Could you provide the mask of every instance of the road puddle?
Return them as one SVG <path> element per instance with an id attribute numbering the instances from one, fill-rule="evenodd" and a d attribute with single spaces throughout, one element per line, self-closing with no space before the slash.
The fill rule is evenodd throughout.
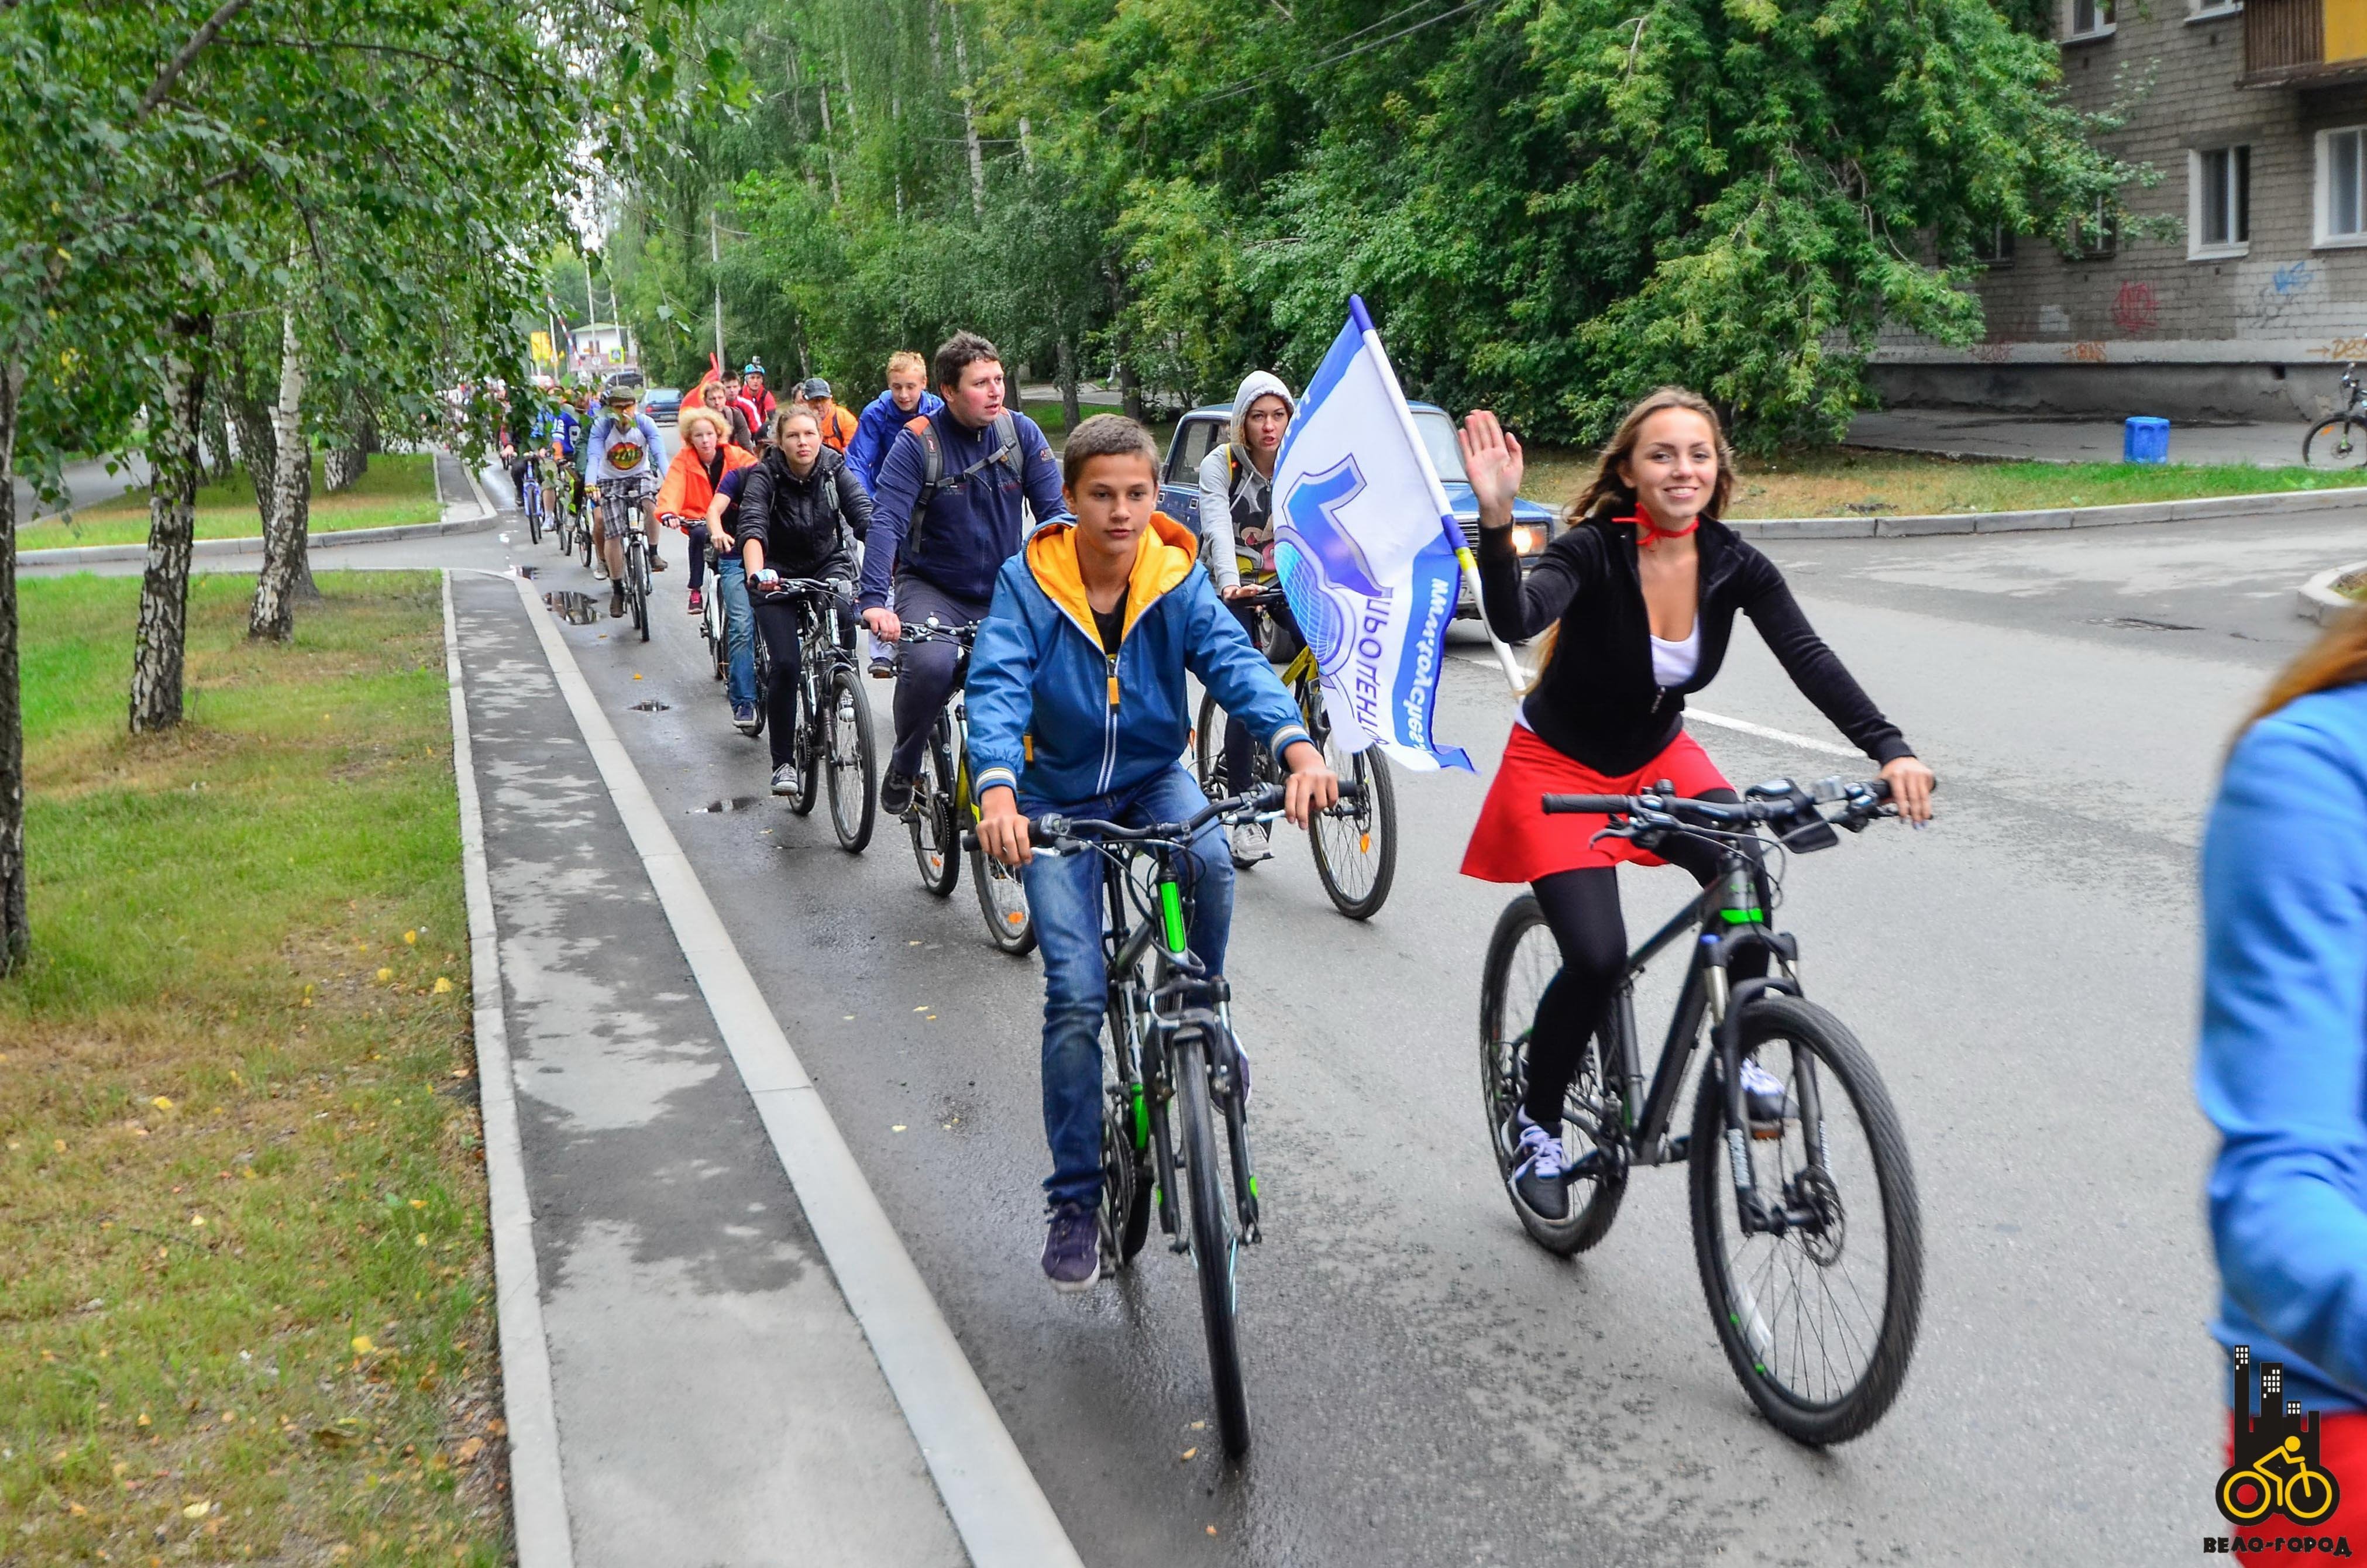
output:
<path id="1" fill-rule="evenodd" d="M 650 699 L 632 705 L 630 710 L 645 712 L 655 712 L 668 710 L 671 705 L 662 700 Z"/>
<path id="2" fill-rule="evenodd" d="M 751 795 L 736 796 L 728 801 L 720 800 L 713 801 L 703 806 L 688 809 L 685 814 L 710 814 L 742 811 L 756 806 L 764 798 Z"/>
<path id="3" fill-rule="evenodd" d="M 564 590 L 544 595 L 546 606 L 574 626 L 597 624 L 603 610 L 595 597 L 580 592 Z"/>

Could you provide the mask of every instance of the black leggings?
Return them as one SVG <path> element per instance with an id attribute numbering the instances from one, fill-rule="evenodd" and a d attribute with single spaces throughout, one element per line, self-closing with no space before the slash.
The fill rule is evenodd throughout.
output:
<path id="1" fill-rule="evenodd" d="M 773 767 L 776 768 L 791 761 L 802 653 L 799 632 L 802 617 L 796 598 L 769 599 L 752 593 L 752 607 L 758 633 L 764 638 L 771 666 L 766 691 L 766 728 Z M 855 621 L 851 607 L 839 600 L 837 610 L 841 645 L 853 646 Z"/>
<path id="2" fill-rule="evenodd" d="M 688 586 L 690 593 L 697 594 L 702 590 L 706 575 L 710 539 L 708 525 L 703 520 L 686 522 L 685 528 L 689 543 Z"/>
<path id="3" fill-rule="evenodd" d="M 1603 1017 L 1625 971 L 1628 947 L 1614 867 L 1599 867 L 1553 873 L 1531 884 L 1560 953 L 1562 966 L 1539 1001 L 1531 1036 L 1524 1110 L 1532 1121 L 1557 1134 L 1565 1098 L 1589 1035 Z M 1722 872 L 1723 857 L 1698 840 L 1678 839 L 1656 850 L 1662 858 L 1687 870 L 1704 886 Z M 1755 978 L 1765 973 L 1764 953 L 1753 949 L 1737 954 L 1729 970 L 1733 981 Z M 1731 801 L 1740 798 L 1731 790 L 1703 790 L 1701 799 Z"/>

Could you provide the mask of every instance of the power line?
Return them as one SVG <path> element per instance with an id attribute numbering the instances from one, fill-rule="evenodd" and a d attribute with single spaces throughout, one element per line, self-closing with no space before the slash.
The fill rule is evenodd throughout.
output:
<path id="1" fill-rule="evenodd" d="M 1311 72 L 1369 51 L 1428 28 L 1492 4 L 1496 0 L 1467 0 L 1463 4 L 1386 35 L 1323 57 L 1303 65 L 1282 66 L 1221 89 L 1204 94 L 1164 107 L 1169 111 L 1222 101 L 1284 76 Z M 1346 42 L 1437 0 L 1419 0 L 1336 41 Z M 1096 118 L 1107 115 L 1121 105 L 1113 102 L 1099 112 Z"/>

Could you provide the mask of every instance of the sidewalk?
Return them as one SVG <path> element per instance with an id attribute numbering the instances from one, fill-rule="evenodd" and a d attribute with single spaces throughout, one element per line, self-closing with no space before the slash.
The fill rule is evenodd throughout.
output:
<path id="1" fill-rule="evenodd" d="M 2053 418 L 1976 411 L 1905 409 L 1859 414 L 1852 422 L 1847 438 L 1850 444 L 1885 449 L 2060 462 L 2119 462 L 2123 454 L 2124 426 L 2117 420 Z M 2298 465 L 2306 422 L 2217 426 L 2172 423 L 2169 456 L 2174 463 L 2236 464 L 2272 467 Z"/>
<path id="2" fill-rule="evenodd" d="M 844 1191 L 810 1213 L 784 1169 L 783 1127 L 813 1138 L 814 1123 L 759 1101 L 785 1085 L 746 1080 L 747 1051 L 731 1036 L 756 994 L 718 1001 L 713 947 L 730 948 L 720 927 L 689 951 L 678 937 L 687 870 L 678 855 L 651 857 L 648 826 L 635 827 L 598 745 L 622 756 L 604 726 L 588 741 L 537 626 L 514 578 L 455 572 L 449 581 L 498 958 L 510 1058 L 572 1562 L 627 1568 L 803 1562 L 949 1565 L 972 1562 L 938 1488 L 976 1454 L 923 1453 L 911 1391 L 883 1372 L 882 1332 L 911 1360 L 904 1320 L 852 1307 L 838 1267 L 846 1220 Z M 504 1306 L 504 1362 L 510 1363 L 513 1313 Z"/>

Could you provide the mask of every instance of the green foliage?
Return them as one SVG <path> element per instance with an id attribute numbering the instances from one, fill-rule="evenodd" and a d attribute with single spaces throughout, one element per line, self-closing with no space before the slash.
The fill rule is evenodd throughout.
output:
<path id="1" fill-rule="evenodd" d="M 2064 104 L 2044 16 L 2023 0 L 1131 0 L 1118 7 L 1080 0 L 718 0 L 703 25 L 736 43 L 763 97 L 755 111 L 677 133 L 709 155 L 633 191 L 632 223 L 699 240 L 640 260 L 643 340 L 712 338 L 661 326 L 654 302 L 698 315 L 712 299 L 703 223 L 719 211 L 728 239 L 720 270 L 732 351 L 876 387 L 885 352 L 976 325 L 1048 375 L 1065 338 L 1081 374 L 1138 381 L 1177 401 L 1223 393 L 1253 364 L 1303 377 L 1338 328 L 1349 292 L 1367 297 L 1409 386 L 1455 405 L 1494 404 L 1540 436 L 1591 438 L 1628 398 L 1665 380 L 1697 385 L 1731 409 L 1755 443 L 1833 433 L 1865 396 L 1859 370 L 1879 331 L 1904 328 L 1962 344 L 1983 329 L 1965 265 L 1973 238 L 1995 227 L 2062 240 L 2148 172 L 2114 163 L 2090 144 L 2100 127 Z M 980 187 L 968 176 L 969 138 L 980 144 Z"/>

